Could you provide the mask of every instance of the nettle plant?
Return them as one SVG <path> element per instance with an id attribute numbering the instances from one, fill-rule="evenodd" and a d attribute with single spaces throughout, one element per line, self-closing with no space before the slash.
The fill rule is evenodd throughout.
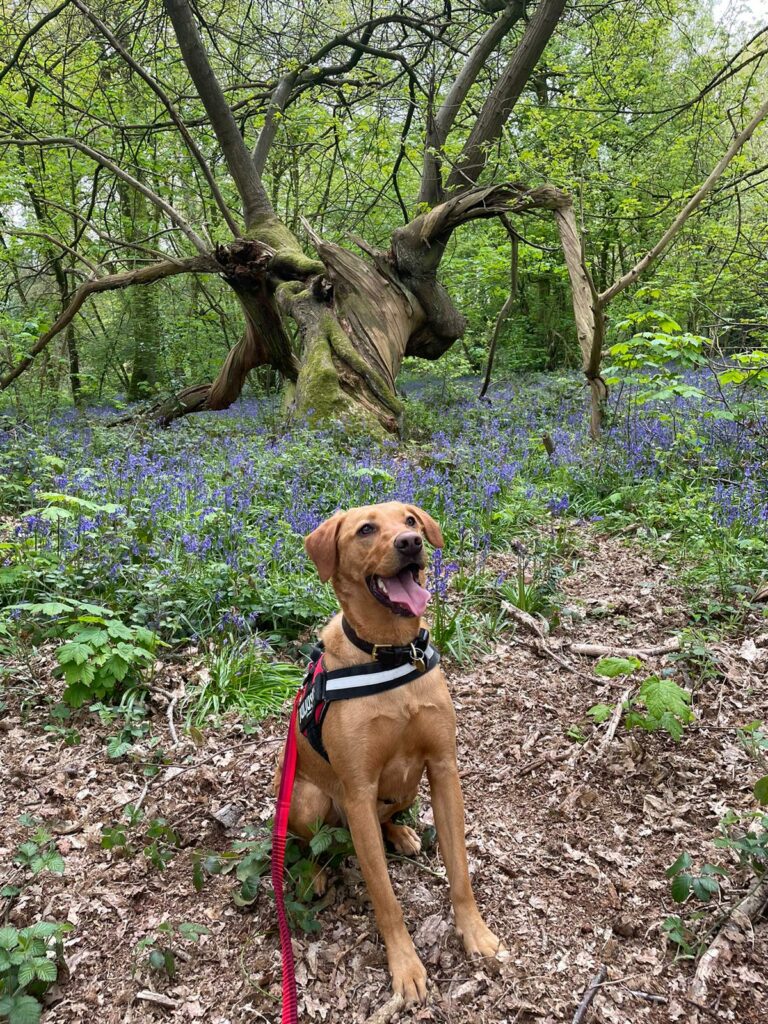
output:
<path id="1" fill-rule="evenodd" d="M 164 870 L 176 856 L 181 847 L 181 836 L 169 824 L 167 820 L 159 817 L 146 820 L 141 808 L 129 803 L 123 810 L 122 818 L 115 824 L 102 826 L 101 847 L 119 856 L 133 857 L 140 846 L 146 861 L 159 870 Z"/>
<path id="2" fill-rule="evenodd" d="M 62 697 L 66 704 L 77 709 L 87 702 L 116 698 L 132 688 L 141 686 L 147 682 L 153 668 L 156 649 L 160 642 L 156 634 L 142 626 L 128 625 L 101 606 L 84 602 L 58 599 L 40 603 L 24 603 L 13 606 L 13 610 L 34 619 L 44 617 L 48 620 L 40 628 L 44 636 L 67 639 L 57 649 L 55 655 L 58 665 L 55 673 L 63 678 L 66 684 Z"/>
<path id="3" fill-rule="evenodd" d="M 20 895 L 23 885 L 30 882 L 39 875 L 45 872 L 62 875 L 65 871 L 65 862 L 56 845 L 56 840 L 42 825 L 38 820 L 27 814 L 19 816 L 19 823 L 32 831 L 28 838 L 17 847 L 12 856 L 12 861 L 16 868 L 15 874 L 0 888 L 0 899 L 13 901 Z"/>
<path id="4" fill-rule="evenodd" d="M 623 702 L 622 721 L 628 730 L 639 728 L 649 732 L 664 731 L 677 741 L 681 738 L 685 727 L 695 718 L 690 708 L 691 694 L 664 674 L 648 676 L 640 685 L 636 692 Z M 636 658 L 624 658 L 610 657 L 600 660 L 595 666 L 595 674 L 611 678 L 633 675 L 643 664 Z M 616 709 L 616 705 L 598 703 L 590 708 L 587 713 L 596 725 L 608 720 Z"/>
<path id="5" fill-rule="evenodd" d="M 315 901 L 315 881 L 323 870 L 336 868 L 346 858 L 355 853 L 350 834 L 346 829 L 316 822 L 309 844 L 309 856 L 304 844 L 294 837 L 288 839 L 285 856 L 286 910 L 293 926 L 309 933 L 318 931 L 320 927 L 316 914 L 326 905 L 325 898 Z M 262 879 L 269 875 L 271 864 L 272 838 L 271 825 L 252 830 L 250 838 L 233 842 L 232 850 L 221 853 L 197 853 L 193 863 L 193 884 L 198 893 L 204 885 L 206 876 L 234 874 L 240 885 L 233 895 L 233 900 L 237 906 L 246 907 L 254 904 L 263 888 Z"/>
<path id="6" fill-rule="evenodd" d="M 50 985 L 57 980 L 58 966 L 63 957 L 63 936 L 72 929 L 72 924 L 42 921 L 23 929 L 8 926 L 0 927 L 0 1019 L 7 1019 L 10 1024 L 38 1024 L 42 1009 L 40 999 Z"/>
<path id="7" fill-rule="evenodd" d="M 177 962 L 180 957 L 181 947 L 184 942 L 198 943 L 203 935 L 210 935 L 210 930 L 204 925 L 186 921 L 176 925 L 171 922 L 163 922 L 156 929 L 154 934 L 150 933 L 138 942 L 134 949 L 133 977 L 142 966 L 158 973 L 165 974 L 169 981 L 174 981 L 176 976 Z"/>
<path id="8" fill-rule="evenodd" d="M 662 402 L 677 398 L 692 398 L 703 400 L 706 396 L 703 390 L 685 381 L 683 371 L 699 368 L 707 364 L 707 350 L 712 344 L 708 338 L 683 331 L 681 325 L 663 311 L 654 307 L 631 312 L 621 321 L 616 324 L 616 331 L 630 336 L 607 348 L 612 364 L 603 372 L 608 386 L 626 383 L 636 386 L 635 403 L 642 405 L 652 401 Z M 657 298 L 659 294 L 655 289 L 642 288 L 637 292 L 636 299 Z"/>

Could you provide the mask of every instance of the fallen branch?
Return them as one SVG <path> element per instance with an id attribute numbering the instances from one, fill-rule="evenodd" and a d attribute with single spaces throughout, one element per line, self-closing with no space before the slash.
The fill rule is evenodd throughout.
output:
<path id="1" fill-rule="evenodd" d="M 392 1019 L 405 1005 L 405 1001 L 402 995 L 396 993 L 382 1006 L 373 1014 L 367 1018 L 364 1024 L 388 1024 Z"/>
<path id="2" fill-rule="evenodd" d="M 764 875 L 748 894 L 732 909 L 725 924 L 701 958 L 689 991 L 690 999 L 701 1009 L 705 1009 L 708 986 L 720 961 L 727 962 L 731 954 L 731 944 L 740 938 L 740 933 L 746 932 L 752 921 L 760 916 L 768 904 L 768 875 Z"/>
<path id="3" fill-rule="evenodd" d="M 606 731 L 596 752 L 596 758 L 601 758 L 613 740 L 623 712 L 625 703 L 629 700 L 634 690 L 634 686 L 630 686 L 622 693 L 612 714 Z"/>
<path id="4" fill-rule="evenodd" d="M 172 998 L 161 993 L 157 993 L 150 990 L 141 990 L 135 994 L 135 1000 L 147 1002 L 168 1009 L 174 1009 L 178 1006 L 178 1002 Z"/>
<path id="5" fill-rule="evenodd" d="M 637 658 L 643 660 L 649 657 L 661 655 L 679 650 L 681 646 L 680 637 L 675 637 L 659 645 L 644 648 L 612 647 L 597 644 L 583 643 L 575 643 L 570 645 L 570 651 L 575 654 L 598 658 L 603 657 Z"/>
<path id="6" fill-rule="evenodd" d="M 635 990 L 627 988 L 626 990 L 631 996 L 651 1002 L 665 1005 L 669 1002 L 668 997 L 653 993 L 647 992 L 640 990 Z"/>
<path id="7" fill-rule="evenodd" d="M 573 1018 L 572 1024 L 581 1024 L 598 990 L 604 981 L 607 975 L 607 968 L 604 964 L 590 982 L 584 994 Z"/>
<path id="8" fill-rule="evenodd" d="M 172 740 L 172 744 L 175 748 L 179 746 L 179 741 L 174 722 L 174 711 L 179 698 L 180 694 L 176 693 L 169 702 L 166 715 Z"/>
<path id="9" fill-rule="evenodd" d="M 507 601 L 502 601 L 501 606 L 515 621 L 537 637 L 539 643 L 532 645 L 535 650 L 551 658 L 567 671 L 579 675 L 583 674 L 549 646 L 546 642 L 549 626 L 544 618 L 538 619 Z"/>

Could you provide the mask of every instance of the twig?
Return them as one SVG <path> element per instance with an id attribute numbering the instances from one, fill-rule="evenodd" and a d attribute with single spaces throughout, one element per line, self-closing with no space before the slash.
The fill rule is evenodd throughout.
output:
<path id="1" fill-rule="evenodd" d="M 627 988 L 626 991 L 631 995 L 637 998 L 643 999 L 650 1002 L 662 1004 L 668 1004 L 668 997 L 652 993 Z"/>
<path id="2" fill-rule="evenodd" d="M 572 1024 L 580 1024 L 585 1017 L 592 1001 L 607 975 L 607 968 L 604 964 L 593 978 L 585 991 L 580 1003 L 573 1018 Z"/>
<path id="3" fill-rule="evenodd" d="M 386 859 L 400 861 L 411 864 L 435 878 L 443 882 L 448 883 L 445 874 L 438 872 L 417 860 L 400 854 L 388 854 Z"/>
<path id="4" fill-rule="evenodd" d="M 166 713 L 167 719 L 172 740 L 172 744 L 175 748 L 179 746 L 179 742 L 178 737 L 174 723 L 173 716 L 174 711 L 180 695 L 178 693 L 173 696 L 169 702 Z"/>
<path id="5" fill-rule="evenodd" d="M 502 601 L 501 606 L 514 620 L 536 636 L 539 641 L 538 648 L 568 671 L 578 675 L 583 674 L 549 646 L 547 642 L 547 634 L 535 617 L 506 601 Z"/>
<path id="6" fill-rule="evenodd" d="M 706 1009 L 703 1005 L 706 1001 L 708 985 L 722 956 L 726 953 L 731 943 L 752 919 L 759 917 L 768 902 L 768 875 L 764 875 L 747 895 L 731 910 L 726 923 L 701 958 L 689 991 L 691 999 L 702 1009 Z"/>
<path id="7" fill-rule="evenodd" d="M 567 759 L 572 754 L 570 749 L 553 754 L 549 754 L 539 757 L 522 768 L 517 774 L 518 778 L 524 777 L 546 764 L 554 764 Z"/>
<path id="8" fill-rule="evenodd" d="M 163 994 L 154 992 L 150 990 L 141 990 L 135 994 L 135 1000 L 140 1000 L 169 1009 L 175 1009 L 178 1005 L 177 1001 Z"/>
<path id="9" fill-rule="evenodd" d="M 629 658 L 633 657 L 643 660 L 648 657 L 669 653 L 679 650 L 681 646 L 680 637 L 675 637 L 659 645 L 644 648 L 612 647 L 597 644 L 575 643 L 570 645 L 571 653 L 592 657 L 616 657 Z"/>
<path id="10" fill-rule="evenodd" d="M 373 1014 L 365 1020 L 365 1024 L 388 1024 L 392 1019 L 405 1005 L 405 1001 L 402 995 L 396 993 L 382 1006 Z"/>
<path id="11" fill-rule="evenodd" d="M 596 758 L 601 758 L 613 740 L 623 712 L 625 703 L 629 700 L 635 687 L 631 685 L 622 693 L 612 714 L 606 732 L 601 741 L 596 753 Z"/>

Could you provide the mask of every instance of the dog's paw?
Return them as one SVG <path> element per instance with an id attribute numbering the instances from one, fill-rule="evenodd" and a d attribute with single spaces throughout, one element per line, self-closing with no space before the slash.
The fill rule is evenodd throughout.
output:
<path id="1" fill-rule="evenodd" d="M 471 958 L 481 957 L 488 959 L 494 959 L 500 962 L 506 962 L 511 955 L 498 937 L 480 919 L 459 930 L 467 955 Z"/>
<path id="2" fill-rule="evenodd" d="M 392 822 L 385 822 L 382 826 L 385 840 L 393 846 L 396 851 L 407 856 L 414 856 L 421 851 L 421 838 L 415 830 L 405 825 L 396 824 Z"/>
<path id="3" fill-rule="evenodd" d="M 407 1004 L 424 1003 L 427 997 L 427 972 L 414 949 L 410 954 L 390 958 L 390 971 L 392 979 L 392 987 L 395 994 L 400 994 Z"/>

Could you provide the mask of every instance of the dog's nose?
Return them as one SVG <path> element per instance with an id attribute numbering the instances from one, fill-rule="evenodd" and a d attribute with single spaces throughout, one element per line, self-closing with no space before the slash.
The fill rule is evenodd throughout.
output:
<path id="1" fill-rule="evenodd" d="M 395 548 L 405 557 L 414 558 L 420 556 L 423 546 L 423 541 L 421 535 L 414 531 L 406 531 L 397 535 L 394 541 Z"/>

